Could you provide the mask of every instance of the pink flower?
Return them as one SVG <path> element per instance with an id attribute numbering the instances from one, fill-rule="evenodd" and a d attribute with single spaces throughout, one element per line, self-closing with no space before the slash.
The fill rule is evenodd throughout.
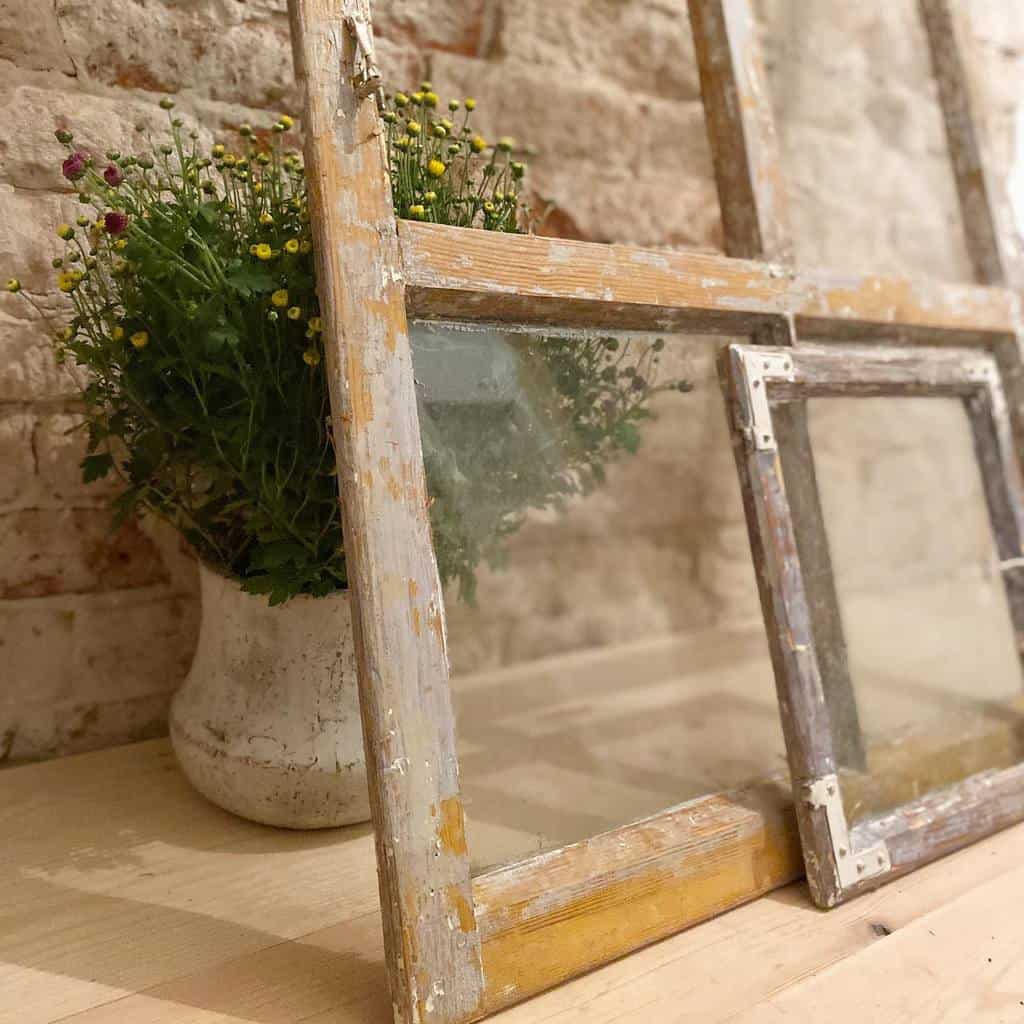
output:
<path id="1" fill-rule="evenodd" d="M 89 155 L 83 151 L 76 151 L 62 162 L 62 173 L 69 181 L 75 181 L 84 176 L 89 158 Z"/>
<path id="2" fill-rule="evenodd" d="M 120 167 L 115 164 L 111 163 L 106 168 L 103 173 L 103 177 L 107 184 L 113 187 L 119 186 L 124 180 L 124 175 Z"/>
<path id="3" fill-rule="evenodd" d="M 124 232 L 127 227 L 129 218 L 125 213 L 118 211 L 108 211 L 104 216 L 104 229 L 111 235 L 118 235 Z"/>

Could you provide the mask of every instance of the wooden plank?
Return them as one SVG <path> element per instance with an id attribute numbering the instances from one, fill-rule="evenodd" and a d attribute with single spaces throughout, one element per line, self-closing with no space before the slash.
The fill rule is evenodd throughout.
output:
<path id="1" fill-rule="evenodd" d="M 1024 288 L 1024 249 L 1016 231 L 1007 193 L 998 183 L 988 161 L 991 148 L 986 139 L 981 112 L 984 108 L 977 98 L 972 80 L 970 54 L 974 47 L 969 4 L 955 0 L 919 0 L 918 5 L 928 38 L 933 70 L 944 118 L 948 145 L 958 191 L 967 247 L 977 281 L 986 284 Z"/>
<path id="2" fill-rule="evenodd" d="M 844 893 L 844 899 L 920 866 L 1021 820 L 1024 815 L 1024 763 L 1000 770 L 980 773 L 945 789 L 935 791 L 891 811 L 858 823 L 849 833 L 854 846 L 884 841 L 889 851 L 892 870 Z"/>
<path id="3" fill-rule="evenodd" d="M 1002 289 L 817 271 L 796 271 L 773 265 L 702 253 L 676 252 L 488 232 L 403 221 L 398 226 L 409 315 L 415 318 L 529 323 L 546 325 L 656 330 L 688 329 L 723 334 L 746 334 L 792 315 L 801 336 L 905 338 L 978 344 L 1015 334 L 1020 308 L 1016 295 Z"/>
<path id="4" fill-rule="evenodd" d="M 1024 286 L 1024 243 L 1011 208 L 1008 191 L 990 167 L 991 146 L 984 128 L 984 100 L 979 94 L 975 43 L 969 3 L 950 0 L 919 0 L 919 10 L 926 30 L 956 183 L 966 243 L 977 282 L 1021 290 Z M 1017 336 L 1002 340 L 995 349 L 1001 368 L 1019 451 L 1024 453 L 1024 336 L 1018 329 Z"/>
<path id="5" fill-rule="evenodd" d="M 839 899 L 841 888 L 834 862 L 821 854 L 832 847 L 825 810 L 803 799 L 803 785 L 837 773 L 829 716 L 813 640 L 810 612 L 802 583 L 800 565 L 778 450 L 758 447 L 751 435 L 757 420 L 750 396 L 753 392 L 743 351 L 760 352 L 733 345 L 723 351 L 719 365 L 733 426 L 733 443 L 759 592 L 774 671 L 808 882 L 816 904 L 829 907 Z"/>
<path id="6" fill-rule="evenodd" d="M 998 380 L 998 368 L 992 355 L 977 349 L 921 347 L 905 348 L 890 346 L 843 346 L 840 351 L 833 347 L 807 344 L 792 353 L 786 348 L 757 350 L 791 357 L 791 369 L 784 375 L 774 375 L 765 382 L 773 400 L 788 401 L 806 398 L 894 396 L 929 396 L 968 397 L 985 388 L 988 380 Z"/>
<path id="7" fill-rule="evenodd" d="M 734 257 L 777 261 L 786 264 L 793 263 L 793 243 L 790 231 L 786 191 L 754 16 L 748 0 L 689 0 L 689 15 L 699 69 L 704 110 L 713 160 L 727 252 Z"/>
<path id="8" fill-rule="evenodd" d="M 692 801 L 645 820 L 475 878 L 474 889 L 486 981 L 485 1011 L 492 1012 L 674 933 L 801 876 L 802 862 L 788 787 L 774 781 L 732 794 L 721 794 Z"/>
<path id="9" fill-rule="evenodd" d="M 311 216 L 318 256 L 318 289 L 323 313 L 349 584 L 352 592 L 360 694 L 391 992 L 400 1021 L 448 1024 L 476 1013 L 483 987 L 456 759 L 441 588 L 432 546 L 398 243 L 389 189 L 382 126 L 373 99 L 359 100 L 353 87 L 356 47 L 349 19 L 370 23 L 369 0 L 291 0 L 289 5 L 297 72 L 306 89 L 304 127 Z"/>
<path id="10" fill-rule="evenodd" d="M 840 1022 L 897 1021 L 912 1024 L 963 1022 L 968 1024 L 1002 1024 L 1024 1017 L 1024 924 L 1015 895 L 1024 887 L 1024 868 L 1019 868 L 955 898 L 827 970 L 784 986 L 758 1006 L 732 1019 L 737 1024 L 758 1024 L 762 1022 L 828 1020 Z"/>

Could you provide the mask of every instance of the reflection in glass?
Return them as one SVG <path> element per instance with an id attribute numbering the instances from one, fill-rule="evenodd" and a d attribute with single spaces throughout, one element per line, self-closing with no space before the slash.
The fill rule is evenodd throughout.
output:
<path id="1" fill-rule="evenodd" d="M 848 815 L 853 821 L 892 807 L 980 770 L 1010 765 L 1024 757 L 1024 723 L 1020 716 L 1021 670 L 967 416 L 959 400 L 934 398 L 812 399 L 808 404 L 813 448 L 856 704 L 867 753 L 868 774 L 850 773 L 843 786 Z M 833 722 L 833 732 L 840 732 L 851 723 Z"/>
<path id="2" fill-rule="evenodd" d="M 471 853 L 478 868 L 581 839 L 684 801 L 783 771 L 784 759 L 772 679 L 721 393 L 713 366 L 718 344 L 705 338 L 574 335 L 419 324 L 413 328 L 414 362 L 435 544 L 444 579 L 462 776 Z"/>

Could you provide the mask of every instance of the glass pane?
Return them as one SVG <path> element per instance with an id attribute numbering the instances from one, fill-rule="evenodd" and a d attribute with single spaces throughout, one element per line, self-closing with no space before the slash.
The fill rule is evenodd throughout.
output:
<path id="1" fill-rule="evenodd" d="M 960 401 L 952 399 L 815 399 L 808 403 L 812 443 L 868 773 L 852 771 L 843 785 L 848 814 L 855 820 L 894 806 L 977 771 L 1016 763 L 1024 753 L 1020 712 L 1021 670 L 967 416 Z M 839 735 L 857 727 L 849 721 L 832 723 Z"/>
<path id="2" fill-rule="evenodd" d="M 576 841 L 691 799 L 785 770 L 782 740 L 723 402 L 714 367 L 718 344 L 705 338 L 569 335 L 414 324 L 413 349 L 435 545 L 446 584 L 450 652 L 471 855 L 479 868 Z"/>
<path id="3" fill-rule="evenodd" d="M 762 24 L 770 99 L 775 113 L 798 264 L 966 281 L 973 280 L 926 36 L 916 0 L 865 0 L 849 3 L 814 0 L 754 0 Z"/>

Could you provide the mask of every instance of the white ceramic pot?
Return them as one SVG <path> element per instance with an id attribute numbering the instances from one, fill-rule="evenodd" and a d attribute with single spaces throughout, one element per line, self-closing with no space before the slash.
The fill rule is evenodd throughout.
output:
<path id="1" fill-rule="evenodd" d="M 171 703 L 170 730 L 176 756 L 192 784 L 212 802 L 247 819 L 275 826 L 299 829 L 324 828 L 365 821 L 370 816 L 359 710 L 350 607 L 347 592 L 323 598 L 299 597 L 272 609 L 265 597 L 245 594 L 234 581 L 200 566 L 202 614 L 198 646 L 190 672 Z"/>

